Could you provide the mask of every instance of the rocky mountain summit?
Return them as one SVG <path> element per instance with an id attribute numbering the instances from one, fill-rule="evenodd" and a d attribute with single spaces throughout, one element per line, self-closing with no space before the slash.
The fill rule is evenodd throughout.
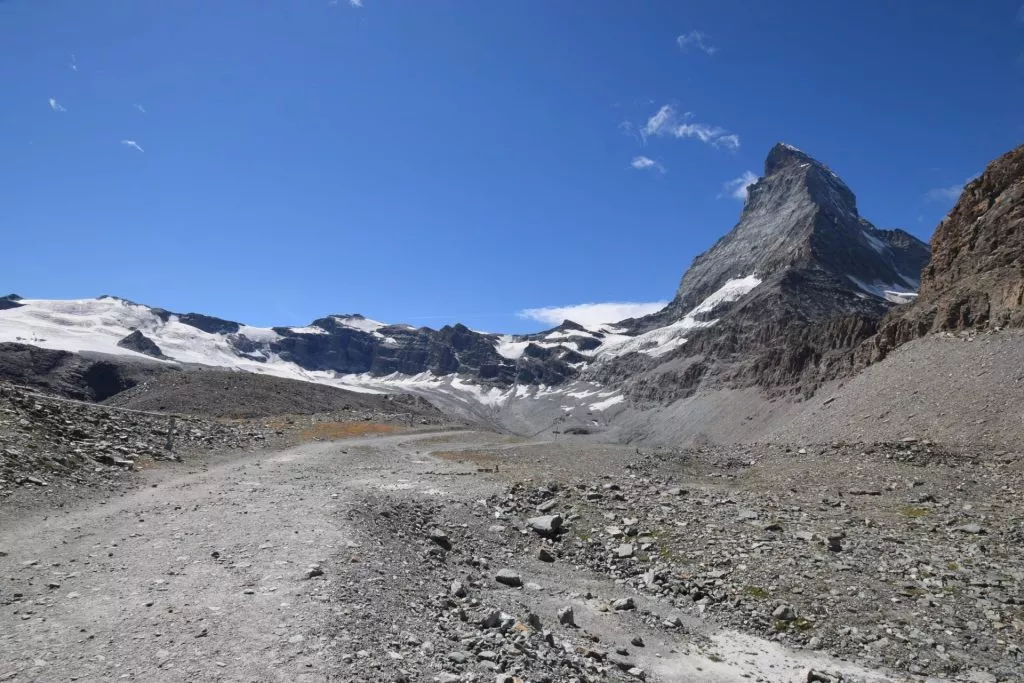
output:
<path id="1" fill-rule="evenodd" d="M 968 183 L 955 207 L 939 225 L 932 239 L 932 258 L 923 272 L 919 295 L 912 305 L 893 312 L 882 325 L 878 335 L 867 344 L 860 354 L 863 361 L 874 361 L 883 358 L 892 348 L 931 332 L 1024 327 L 1024 145 L 991 162 L 980 177 Z"/>
<path id="2" fill-rule="evenodd" d="M 879 230 L 858 214 L 854 194 L 838 176 L 821 163 L 792 146 L 781 143 L 772 148 L 765 162 L 764 175 L 751 188 L 738 224 L 707 251 L 697 257 L 683 277 L 675 297 L 662 312 L 621 324 L 633 333 L 658 339 L 653 347 L 639 350 L 642 355 L 624 356 L 591 371 L 600 381 L 622 381 L 636 400 L 662 403 L 691 395 L 701 387 L 733 387 L 756 386 L 772 391 L 810 390 L 850 365 L 849 352 L 875 331 L 876 323 L 893 304 L 912 296 L 929 255 L 928 246 L 902 230 Z"/>

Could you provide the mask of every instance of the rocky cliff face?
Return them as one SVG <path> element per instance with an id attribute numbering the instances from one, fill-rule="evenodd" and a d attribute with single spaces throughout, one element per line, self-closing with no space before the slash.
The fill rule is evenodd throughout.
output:
<path id="1" fill-rule="evenodd" d="M 859 351 L 859 361 L 866 362 L 881 360 L 892 348 L 931 332 L 997 327 L 1024 327 L 1024 144 L 992 162 L 980 177 L 968 184 L 951 212 L 939 225 L 932 239 L 932 257 L 923 271 L 919 295 L 912 305 L 894 310 L 882 323 L 878 334 Z"/>
<path id="2" fill-rule="evenodd" d="M 877 323 L 898 297 L 917 290 L 920 273 L 928 258 L 928 246 L 902 230 L 879 230 L 858 214 L 854 193 L 825 165 L 793 147 L 780 143 L 771 150 L 765 162 L 765 175 L 752 186 L 738 224 L 706 252 L 698 256 L 683 277 L 673 301 L 660 313 L 624 323 L 636 334 L 679 326 L 686 340 L 670 352 L 653 357 L 623 356 L 591 368 L 589 375 L 602 381 L 623 382 L 634 399 L 661 403 L 688 396 L 701 387 L 761 387 L 772 392 L 808 391 L 852 366 L 852 349 L 876 331 Z M 736 298 L 719 294 L 740 281 L 740 277 L 758 283 Z"/>

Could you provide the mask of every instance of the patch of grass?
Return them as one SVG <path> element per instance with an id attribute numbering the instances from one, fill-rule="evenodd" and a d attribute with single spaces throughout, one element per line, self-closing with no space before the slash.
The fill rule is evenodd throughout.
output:
<path id="1" fill-rule="evenodd" d="M 744 587 L 743 591 L 752 597 L 759 599 L 770 599 L 770 594 L 768 590 L 759 586 L 748 585 Z"/>
<path id="2" fill-rule="evenodd" d="M 708 655 L 708 659 L 714 662 L 719 663 L 724 662 L 724 658 L 717 653 L 712 653 Z"/>
<path id="3" fill-rule="evenodd" d="M 901 513 L 908 518 L 919 518 L 930 514 L 930 510 L 926 508 L 908 505 L 901 508 Z"/>
<path id="4" fill-rule="evenodd" d="M 951 571 L 957 571 L 961 568 L 959 566 L 956 562 L 950 562 L 947 564 L 947 568 Z"/>
<path id="5" fill-rule="evenodd" d="M 397 430 L 397 426 L 366 422 L 323 422 L 312 425 L 301 432 L 299 436 L 301 440 L 307 441 L 316 440 L 331 440 L 365 436 L 373 434 L 388 434 Z"/>
<path id="6" fill-rule="evenodd" d="M 802 632 L 806 632 L 814 627 L 814 623 L 812 621 L 802 618 L 797 618 L 793 623 L 793 628 L 798 631 Z"/>
<path id="7" fill-rule="evenodd" d="M 774 623 L 774 630 L 777 632 L 783 632 L 791 629 L 801 632 L 805 632 L 811 630 L 814 626 L 814 622 L 811 621 L 804 618 L 798 618 L 792 621 L 776 620 Z"/>

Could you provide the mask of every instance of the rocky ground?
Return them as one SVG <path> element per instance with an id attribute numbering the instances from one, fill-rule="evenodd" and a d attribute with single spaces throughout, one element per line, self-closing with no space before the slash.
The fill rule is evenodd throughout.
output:
<path id="1" fill-rule="evenodd" d="M 172 371 L 144 381 L 105 400 L 105 405 L 148 411 L 164 412 L 222 418 L 249 418 L 330 413 L 352 413 L 389 416 L 393 420 L 407 419 L 418 424 L 444 424 L 449 421 L 435 408 L 424 400 L 409 394 L 384 395 L 354 392 L 320 384 L 251 373 L 196 368 L 185 371 Z"/>
<path id="2" fill-rule="evenodd" d="M 0 507 L 0 680 L 281 681 L 794 681 L 1014 681 L 1024 675 L 1021 641 L 1021 481 L 1024 462 L 1018 453 L 947 449 L 918 440 L 874 445 L 781 446 L 767 445 L 662 452 L 588 443 L 572 436 L 541 442 L 483 433 L 450 432 L 367 436 L 231 454 L 198 455 L 140 471 L 114 497 L 101 490 L 60 507 Z"/>
<path id="3" fill-rule="evenodd" d="M 373 396 L 363 400 L 324 402 L 323 411 L 305 415 L 283 414 L 255 419 L 220 419 L 179 414 L 171 415 L 77 402 L 43 394 L 7 383 L 0 383 L 0 500 L 20 489 L 35 489 L 48 496 L 87 486 L 114 487 L 130 485 L 131 473 L 163 461 L 181 461 L 195 455 L 281 447 L 301 441 L 449 424 L 434 408 L 412 397 Z M 232 410 L 222 391 L 202 399 L 213 416 Z M 278 402 L 293 409 L 297 402 L 287 395 Z M 352 394 L 314 385 L 307 385 L 346 397 Z M 228 391 L 231 406 L 244 401 Z M 122 401 L 128 405 L 138 400 L 139 393 Z M 227 379 L 228 373 L 203 373 Z M 137 390 L 147 394 L 151 389 L 144 385 Z M 30 502 L 37 494 L 20 496 Z"/>

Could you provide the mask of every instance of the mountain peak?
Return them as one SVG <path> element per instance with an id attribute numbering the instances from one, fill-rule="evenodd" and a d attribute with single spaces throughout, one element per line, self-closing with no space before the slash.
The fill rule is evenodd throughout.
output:
<path id="1" fill-rule="evenodd" d="M 774 145 L 769 152 L 766 158 L 764 166 L 764 175 L 768 176 L 790 167 L 806 163 L 811 163 L 821 166 L 819 162 L 797 148 L 784 142 L 779 142 Z"/>

